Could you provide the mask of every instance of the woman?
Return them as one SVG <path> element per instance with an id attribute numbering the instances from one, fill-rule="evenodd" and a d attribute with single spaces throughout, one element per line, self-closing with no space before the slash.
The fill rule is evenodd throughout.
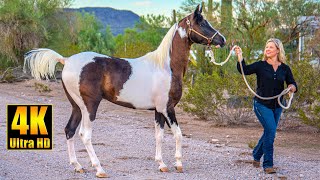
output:
<path id="1" fill-rule="evenodd" d="M 240 63 L 242 64 L 245 75 L 256 74 L 257 78 L 257 94 L 263 97 L 271 97 L 280 94 L 284 89 L 284 81 L 290 88 L 290 92 L 293 93 L 297 91 L 297 86 L 292 74 L 291 70 L 288 65 L 285 64 L 285 53 L 282 42 L 279 39 L 271 38 L 266 43 L 263 60 L 246 66 L 246 64 L 242 56 L 242 52 L 240 47 L 236 47 L 235 51 L 238 58 L 237 69 L 241 74 Z M 263 134 L 253 151 L 253 164 L 255 167 L 259 167 L 261 158 L 263 155 L 263 166 L 265 173 L 271 174 L 276 172 L 273 166 L 273 161 L 274 141 L 276 133 L 276 129 L 282 112 L 282 108 L 278 103 L 277 99 L 269 100 L 262 100 L 255 96 L 254 101 L 254 111 L 264 129 Z"/>

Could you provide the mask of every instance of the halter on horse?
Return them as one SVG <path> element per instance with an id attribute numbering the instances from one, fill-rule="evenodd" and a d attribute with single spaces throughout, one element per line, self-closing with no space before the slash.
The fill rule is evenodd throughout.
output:
<path id="1" fill-rule="evenodd" d="M 93 167 L 97 169 L 96 177 L 107 177 L 96 155 L 91 142 L 92 130 L 92 123 L 95 119 L 98 106 L 101 100 L 105 99 L 116 104 L 127 107 L 137 109 L 147 109 L 155 111 L 156 151 L 155 159 L 159 164 L 160 171 L 167 173 L 168 169 L 162 158 L 162 144 L 165 122 L 171 129 L 176 141 L 175 166 L 178 172 L 182 172 L 182 157 L 181 146 L 182 134 L 176 118 L 174 108 L 181 98 L 182 94 L 182 79 L 187 67 L 190 48 L 193 43 L 223 47 L 226 42 L 225 38 L 206 21 L 201 14 L 202 10 L 198 5 L 195 11 L 171 27 L 159 46 L 156 50 L 136 59 L 120 59 L 92 52 L 83 52 L 64 59 L 60 55 L 56 55 L 53 60 L 65 63 L 62 74 L 63 87 L 68 98 L 72 106 L 72 113 L 65 130 L 67 141 L 70 161 L 75 167 L 76 171 L 83 172 L 83 169 L 77 160 L 74 147 L 74 135 L 80 123 L 79 134 L 86 148 L 91 160 Z M 36 74 L 38 70 L 32 64 L 43 61 L 37 59 L 37 53 L 42 53 L 42 58 L 47 54 L 55 54 L 52 50 L 45 49 L 31 51 L 26 57 L 26 66 L 31 68 L 31 71 Z"/>

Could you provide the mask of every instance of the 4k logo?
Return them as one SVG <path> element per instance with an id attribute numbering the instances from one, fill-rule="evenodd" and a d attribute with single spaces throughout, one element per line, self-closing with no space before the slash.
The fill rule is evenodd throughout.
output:
<path id="1" fill-rule="evenodd" d="M 7 105 L 7 150 L 17 149 L 21 150 L 25 149 L 32 150 L 47 149 L 45 150 L 52 149 L 52 105 Z"/>

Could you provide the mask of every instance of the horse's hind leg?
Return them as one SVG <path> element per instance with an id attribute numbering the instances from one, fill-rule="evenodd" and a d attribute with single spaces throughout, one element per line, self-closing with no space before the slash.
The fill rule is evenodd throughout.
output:
<path id="1" fill-rule="evenodd" d="M 79 133 L 81 139 L 85 146 L 91 160 L 92 164 L 92 166 L 96 168 L 97 171 L 96 176 L 101 178 L 103 177 L 107 177 L 107 175 L 101 166 L 100 162 L 96 154 L 92 145 L 91 139 L 92 135 L 92 122 L 95 118 L 95 116 L 100 100 L 97 100 L 93 101 L 89 99 L 84 98 L 85 104 L 87 106 L 80 110 L 82 111 L 83 120 L 81 123 Z"/>
<path id="2" fill-rule="evenodd" d="M 82 167 L 79 163 L 76 157 L 74 146 L 74 135 L 78 126 L 79 125 L 82 118 L 81 111 L 79 107 L 76 103 L 71 97 L 66 88 L 63 82 L 62 82 L 64 90 L 65 90 L 67 97 L 72 105 L 73 109 L 72 108 L 72 113 L 68 122 L 68 123 L 65 128 L 65 132 L 67 140 L 68 150 L 70 164 L 74 165 L 76 173 L 77 172 L 83 173 L 84 171 Z"/>
<path id="3" fill-rule="evenodd" d="M 155 130 L 156 146 L 156 150 L 155 161 L 159 163 L 159 170 L 162 172 L 167 172 L 169 171 L 167 167 L 163 161 L 162 156 L 162 144 L 164 132 L 164 125 L 166 120 L 163 114 L 159 113 L 160 112 L 155 111 Z"/>
<path id="4" fill-rule="evenodd" d="M 74 147 L 74 137 L 73 137 L 78 126 L 81 120 L 81 112 L 79 108 L 79 107 L 77 108 L 73 108 L 72 114 L 68 123 L 66 127 L 65 126 L 65 131 L 67 140 L 68 150 L 70 162 L 70 164 L 74 165 L 76 173 L 77 172 L 83 173 L 84 171 L 82 167 L 77 160 Z"/>

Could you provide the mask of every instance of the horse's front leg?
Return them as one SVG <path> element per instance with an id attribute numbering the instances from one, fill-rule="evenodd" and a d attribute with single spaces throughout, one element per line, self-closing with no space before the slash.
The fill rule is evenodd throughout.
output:
<path id="1" fill-rule="evenodd" d="M 156 111 L 155 112 L 155 130 L 156 146 L 156 150 L 155 161 L 159 163 L 159 170 L 162 172 L 167 172 L 169 171 L 166 165 L 163 161 L 162 156 L 162 144 L 164 133 L 164 129 L 165 119 L 164 115 Z"/>
<path id="2" fill-rule="evenodd" d="M 176 149 L 175 158 L 176 160 L 175 167 L 177 171 L 178 172 L 182 173 L 183 172 L 182 163 L 182 133 L 180 128 L 176 119 L 175 112 L 174 108 L 172 107 L 173 108 L 168 108 L 167 113 L 169 121 L 171 126 L 171 130 L 175 138 L 176 142 Z"/>

